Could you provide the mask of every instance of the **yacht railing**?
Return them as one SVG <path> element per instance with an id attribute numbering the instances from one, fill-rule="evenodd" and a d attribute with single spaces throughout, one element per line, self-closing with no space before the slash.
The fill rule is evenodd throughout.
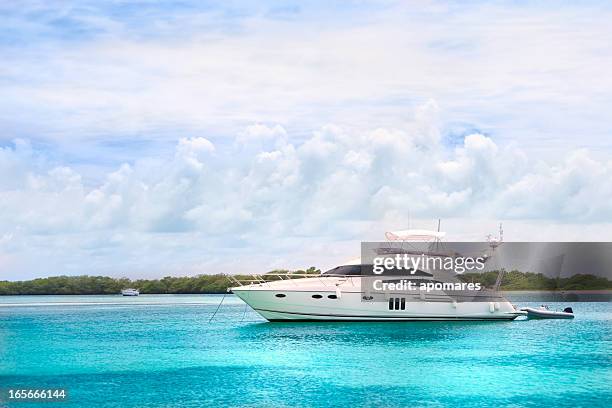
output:
<path id="1" fill-rule="evenodd" d="M 308 278 L 318 278 L 326 286 L 325 278 L 335 277 L 336 278 L 345 278 L 343 282 L 350 278 L 352 282 L 352 276 L 343 275 L 321 274 L 293 273 L 270 273 L 266 274 L 255 274 L 238 276 L 234 275 L 228 275 L 227 277 L 232 284 L 236 286 L 261 285 L 269 285 L 270 282 L 283 281 L 293 281 L 297 279 Z M 293 283 L 297 285 L 294 281 Z"/>

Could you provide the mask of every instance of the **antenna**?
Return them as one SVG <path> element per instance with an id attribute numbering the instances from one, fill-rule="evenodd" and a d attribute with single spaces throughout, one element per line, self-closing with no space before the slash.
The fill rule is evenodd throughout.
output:
<path id="1" fill-rule="evenodd" d="M 441 241 L 440 238 L 435 238 L 434 242 L 436 251 L 439 250 Z M 440 217 L 438 220 L 437 230 L 438 234 L 440 231 L 441 221 Z"/>
<path id="2" fill-rule="evenodd" d="M 503 227 L 501 222 L 499 228 L 498 236 L 493 238 L 491 234 L 487 234 L 487 240 L 490 247 L 492 251 L 491 257 L 495 256 L 494 255 L 495 249 L 501 245 L 503 241 Z M 501 285 L 505 271 L 502 267 L 499 272 L 496 281 L 494 285 L 494 290 L 497 291 Z"/>

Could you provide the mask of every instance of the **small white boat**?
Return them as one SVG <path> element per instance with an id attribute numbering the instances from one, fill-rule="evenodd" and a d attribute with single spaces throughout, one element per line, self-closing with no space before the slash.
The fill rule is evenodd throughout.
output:
<path id="1" fill-rule="evenodd" d="M 126 289 L 121 290 L 121 294 L 124 296 L 139 296 L 139 291 L 138 289 L 128 288 Z"/>
<path id="2" fill-rule="evenodd" d="M 535 308 L 527 307 L 521 308 L 522 311 L 527 311 L 527 318 L 542 319 L 570 319 L 574 318 L 573 311 L 571 307 L 567 307 L 562 311 L 557 311 L 549 310 L 548 306 L 543 305 L 539 308 Z"/>

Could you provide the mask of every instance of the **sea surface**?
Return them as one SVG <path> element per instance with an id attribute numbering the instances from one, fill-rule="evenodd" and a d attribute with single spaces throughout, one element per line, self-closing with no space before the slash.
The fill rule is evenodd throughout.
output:
<path id="1" fill-rule="evenodd" d="M 173 407 L 240 406 L 256 407 L 401 406 L 443 407 L 448 406 L 490 407 L 612 407 L 612 302 L 548 303 L 553 308 L 573 307 L 575 320 L 528 320 L 501 322 L 270 323 L 266 322 L 233 295 L 226 296 L 221 306 L 222 295 L 142 295 L 136 298 L 116 296 L 0 296 L 0 388 L 66 388 L 69 398 L 62 402 L 0 402 L 0 407 Z M 522 294 L 511 300 L 523 306 L 538 306 L 541 300 L 533 295 Z"/>

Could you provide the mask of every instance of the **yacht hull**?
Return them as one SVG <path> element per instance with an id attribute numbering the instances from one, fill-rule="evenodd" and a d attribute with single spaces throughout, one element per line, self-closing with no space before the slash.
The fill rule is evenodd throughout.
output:
<path id="1" fill-rule="evenodd" d="M 494 302 L 454 302 L 446 296 L 439 294 L 430 294 L 422 298 L 412 298 L 397 294 L 390 293 L 388 297 L 406 297 L 400 310 L 392 310 L 387 302 L 362 301 L 363 293 L 355 291 L 341 292 L 322 288 L 318 290 L 287 290 L 281 287 L 277 289 L 253 286 L 231 288 L 231 290 L 263 317 L 270 321 L 438 321 L 512 320 L 527 313 L 515 309 L 507 300 L 501 298 Z"/>
<path id="2" fill-rule="evenodd" d="M 259 309 L 255 309 L 262 317 L 271 322 L 286 322 L 291 321 L 295 322 L 318 321 L 377 321 L 384 322 L 399 321 L 481 321 L 485 320 L 490 321 L 509 320 L 513 320 L 519 315 L 505 316 L 428 316 L 421 316 L 407 315 L 388 317 L 390 316 L 354 316 L 323 314 L 303 314 L 271 311 Z"/>

